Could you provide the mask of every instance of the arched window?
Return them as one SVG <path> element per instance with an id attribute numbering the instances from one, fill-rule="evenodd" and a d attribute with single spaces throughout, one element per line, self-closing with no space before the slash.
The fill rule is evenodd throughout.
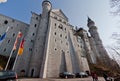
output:
<path id="1" fill-rule="evenodd" d="M 10 43 L 10 40 L 8 40 L 8 43 Z"/>
<path id="2" fill-rule="evenodd" d="M 57 50 L 55 47 L 55 52 Z"/>
<path id="3" fill-rule="evenodd" d="M 33 26 L 36 27 L 38 25 L 36 24 Z"/>
<path id="4" fill-rule="evenodd" d="M 32 69 L 31 72 L 31 77 L 33 77 L 34 73 L 34 69 Z"/>
<path id="5" fill-rule="evenodd" d="M 32 48 L 29 48 L 29 51 L 32 51 Z"/>
<path id="6" fill-rule="evenodd" d="M 56 35 L 56 31 L 54 34 Z"/>
<path id="7" fill-rule="evenodd" d="M 56 38 L 55 41 L 56 43 Z"/>
<path id="8" fill-rule="evenodd" d="M 36 33 L 31 34 L 34 36 L 35 34 Z"/>
<path id="9" fill-rule="evenodd" d="M 25 70 L 21 70 L 21 72 L 25 72 Z"/>
<path id="10" fill-rule="evenodd" d="M 6 20 L 5 19 L 4 24 L 8 24 L 8 21 Z"/>
<path id="11" fill-rule="evenodd" d="M 2 51 L 6 52 L 6 48 Z"/>
<path id="12" fill-rule="evenodd" d="M 65 39 L 67 39 L 67 36 L 65 36 Z"/>
<path id="13" fill-rule="evenodd" d="M 62 37 L 62 34 L 60 34 L 60 37 Z"/>
<path id="14" fill-rule="evenodd" d="M 13 38 L 15 35 L 15 33 L 13 33 Z"/>
<path id="15" fill-rule="evenodd" d="M 38 17 L 36 17 L 36 20 L 38 20 Z"/>

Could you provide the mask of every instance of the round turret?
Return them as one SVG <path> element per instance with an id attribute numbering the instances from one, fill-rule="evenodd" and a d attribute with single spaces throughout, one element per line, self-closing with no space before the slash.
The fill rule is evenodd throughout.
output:
<path id="1" fill-rule="evenodd" d="M 51 1 L 45 0 L 42 2 L 43 13 L 44 12 L 49 12 L 51 10 L 52 6 L 50 2 Z"/>

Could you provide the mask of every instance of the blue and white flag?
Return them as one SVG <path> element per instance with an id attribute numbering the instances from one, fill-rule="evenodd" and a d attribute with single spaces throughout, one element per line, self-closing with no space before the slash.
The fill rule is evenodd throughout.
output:
<path id="1" fill-rule="evenodd" d="M 9 30 L 9 26 L 6 31 L 0 38 L 0 42 L 5 39 L 7 31 Z"/>
<path id="2" fill-rule="evenodd" d="M 6 32 L 0 37 L 0 41 L 2 41 L 6 36 Z"/>

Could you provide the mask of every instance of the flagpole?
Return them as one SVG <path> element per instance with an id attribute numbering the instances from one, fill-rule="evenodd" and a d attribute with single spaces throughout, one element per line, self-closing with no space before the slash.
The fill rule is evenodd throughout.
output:
<path id="1" fill-rule="evenodd" d="M 12 55 L 13 51 L 13 48 L 12 50 L 9 57 L 6 65 L 5 70 L 7 70 L 8 65 L 10 61 L 10 59 Z M 9 25 L 6 31 L 6 34 L 9 29 Z"/>
<path id="2" fill-rule="evenodd" d="M 17 53 L 13 66 L 12 70 L 16 69 L 15 68 L 16 63 L 18 59 L 19 54 Z M 20 43 L 20 45 L 23 40 L 24 38 L 23 36 Z M 20 46 L 19 47 L 20 49 Z M 18 50 L 19 52 L 19 49 Z"/>
<path id="3" fill-rule="evenodd" d="M 18 57 L 18 52 L 14 62 L 12 70 L 14 70 Z"/>
<path id="4" fill-rule="evenodd" d="M 5 70 L 7 70 L 8 65 L 12 56 L 13 50 L 12 48 L 12 50 L 9 57 L 6 65 Z"/>
<path id="5" fill-rule="evenodd" d="M 19 50 L 22 42 L 23 42 L 24 38 L 24 36 L 22 36 L 19 48 L 17 54 L 17 55 L 14 62 L 12 70 L 16 69 L 15 68 L 16 63 L 18 59 L 19 54 Z"/>
<path id="6" fill-rule="evenodd" d="M 18 32 L 15 42 L 13 47 L 9 57 L 7 63 L 5 67 L 5 71 L 6 69 L 7 71 L 8 65 L 12 56 L 13 52 L 16 48 L 17 47 L 14 47 L 15 46 L 17 42 L 16 41 L 18 41 L 19 36 L 20 32 Z M 9 27 L 7 30 L 8 32 Z"/>
<path id="7" fill-rule="evenodd" d="M 8 31 L 10 27 L 8 26 L 6 30 L 6 33 Z"/>

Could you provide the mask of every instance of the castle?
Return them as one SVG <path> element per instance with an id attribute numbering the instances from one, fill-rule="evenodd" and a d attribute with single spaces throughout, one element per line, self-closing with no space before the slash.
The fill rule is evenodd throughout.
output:
<path id="1" fill-rule="evenodd" d="M 97 27 L 95 25 L 94 21 L 92 21 L 88 16 L 88 23 L 87 25 L 89 29 L 90 36 L 89 36 L 87 31 L 82 28 L 76 29 L 69 23 L 67 16 L 59 9 L 52 9 L 52 4 L 48 0 L 44 0 L 42 3 L 42 12 L 41 14 L 37 14 L 33 12 L 32 11 L 32 16 L 30 21 L 30 25 L 23 22 L 17 20 L 0 14 L 0 35 L 2 35 L 8 27 L 10 27 L 8 33 L 7 31 L 7 36 L 0 46 L 0 54 L 8 57 L 12 49 L 16 38 L 19 31 L 21 31 L 23 34 L 25 38 L 24 49 L 23 54 L 19 56 L 18 57 L 14 70 L 19 74 L 21 74 L 21 72 L 25 72 L 25 76 L 34 77 L 46 78 L 55 77 L 59 77 L 59 73 L 67 71 L 72 73 L 76 73 L 82 71 L 90 71 L 89 67 L 88 62 L 95 64 L 95 62 L 96 64 L 98 59 L 106 63 L 108 62 L 104 59 L 109 58 L 109 57 L 104 47 L 97 31 Z M 17 54 L 17 50 L 15 50 L 14 52 L 13 50 L 13 58 Z M 19 45 L 17 45 L 17 49 L 18 49 Z M 20 39 L 19 42 L 20 44 Z"/>

